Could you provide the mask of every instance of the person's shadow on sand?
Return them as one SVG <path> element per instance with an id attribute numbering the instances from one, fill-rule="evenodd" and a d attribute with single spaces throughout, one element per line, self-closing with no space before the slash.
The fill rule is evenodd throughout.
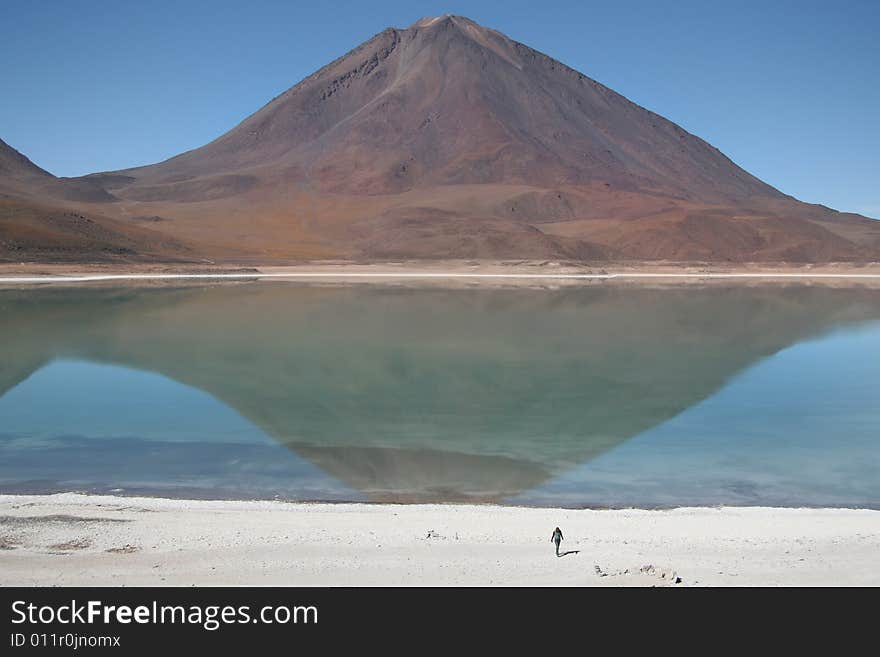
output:
<path id="1" fill-rule="evenodd" d="M 557 557 L 563 557 L 572 554 L 577 554 L 581 551 L 579 550 L 571 550 L 563 552 L 557 554 Z"/>

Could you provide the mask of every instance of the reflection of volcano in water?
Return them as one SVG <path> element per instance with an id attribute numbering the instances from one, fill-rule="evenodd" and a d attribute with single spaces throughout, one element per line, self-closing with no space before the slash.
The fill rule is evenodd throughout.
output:
<path id="1" fill-rule="evenodd" d="M 339 447 L 325 447 L 306 444 L 289 444 L 295 452 L 355 489 L 368 493 L 372 500 L 388 502 L 487 501 L 497 500 L 540 485 L 554 474 L 544 464 L 512 458 L 506 456 L 469 454 L 429 449 L 343 446 Z"/>
<path id="2" fill-rule="evenodd" d="M 53 289 L 0 292 L 1 393 L 55 357 L 73 357 L 155 371 L 208 392 L 230 406 L 279 442 L 373 499 L 406 501 L 495 500 L 528 489 L 664 421 L 715 392 L 733 374 L 786 346 L 840 324 L 880 317 L 880 294 L 869 290 L 798 287 L 669 289 L 465 290 L 306 287 L 264 282 L 231 286 L 164 289 Z"/>

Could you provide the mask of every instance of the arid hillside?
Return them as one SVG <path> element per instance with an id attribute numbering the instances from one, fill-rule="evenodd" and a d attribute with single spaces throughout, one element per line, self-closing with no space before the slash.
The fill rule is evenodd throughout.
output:
<path id="1" fill-rule="evenodd" d="M 561 258 L 585 261 L 630 259 L 735 262 L 798 262 L 880 260 L 880 222 L 800 202 L 757 179 L 700 138 L 552 58 L 461 16 L 424 19 L 405 29 L 387 29 L 295 85 L 214 142 L 154 165 L 63 180 L 6 154 L 0 158 L 0 192 L 41 202 L 49 198 L 90 216 L 94 213 L 188 246 L 192 258 L 288 260 L 306 258 Z"/>
<path id="2" fill-rule="evenodd" d="M 0 140 L 0 262 L 37 261 L 45 262 L 82 261 L 98 262 L 120 260 L 159 260 L 176 261 L 193 259 L 193 254 L 187 247 L 173 238 L 150 230 L 135 223 L 106 216 L 97 204 L 110 205 L 114 199 L 100 185 L 86 179 L 59 179 L 34 164 L 26 157 Z"/>

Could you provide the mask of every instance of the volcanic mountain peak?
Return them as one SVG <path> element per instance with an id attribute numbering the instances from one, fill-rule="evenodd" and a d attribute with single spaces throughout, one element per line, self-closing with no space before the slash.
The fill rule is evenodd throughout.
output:
<path id="1" fill-rule="evenodd" d="M 302 80 L 211 143 L 157 164 L 78 179 L 87 188 L 111 191 L 102 210 L 122 219 L 134 216 L 162 217 L 157 229 L 204 247 L 206 257 L 242 254 L 284 258 L 356 257 L 363 258 L 617 258 L 687 260 L 849 260 L 874 258 L 880 250 L 880 223 L 799 203 L 748 173 L 700 138 L 552 58 L 464 17 L 446 15 L 421 19 L 406 29 L 388 28 Z"/>
<path id="2" fill-rule="evenodd" d="M 459 184 L 593 185 L 598 183 L 622 190 L 640 190 L 705 201 L 782 196 L 775 190 L 745 172 L 708 144 L 572 69 L 467 18 L 450 15 L 420 20 L 405 30 L 387 29 L 296 85 L 214 142 L 159 164 L 122 172 L 107 184 L 129 186 L 133 200 L 205 200 L 247 192 L 269 176 L 275 185 L 298 184 L 321 192 L 367 194 L 399 193 L 422 187 Z"/>
<path id="3" fill-rule="evenodd" d="M 518 44 L 500 32 L 483 26 L 468 18 L 456 15 L 447 14 L 439 17 L 422 19 L 411 26 L 405 32 L 414 36 L 421 32 L 430 34 L 435 33 L 448 37 L 461 36 L 499 56 L 504 61 L 521 70 L 522 66 L 515 51 L 517 46 L 525 48 L 522 44 Z"/>
<path id="4" fill-rule="evenodd" d="M 428 27 L 442 21 L 461 24 L 461 23 L 476 24 L 465 17 L 448 14 L 432 17 L 424 17 L 411 24 L 410 29 L 415 28 L 423 28 Z"/>
<path id="5" fill-rule="evenodd" d="M 475 40 L 479 41 L 491 36 L 509 43 L 515 43 L 500 32 L 484 26 L 466 17 L 452 14 L 446 14 L 439 16 L 422 18 L 403 30 L 395 28 L 387 28 L 400 32 L 412 34 L 431 31 L 444 32 L 455 31 Z"/>

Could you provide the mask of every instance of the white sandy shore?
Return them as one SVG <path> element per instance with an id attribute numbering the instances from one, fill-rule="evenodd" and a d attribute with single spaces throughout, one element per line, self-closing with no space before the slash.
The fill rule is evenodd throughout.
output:
<path id="1" fill-rule="evenodd" d="M 328 505 L 249 501 L 193 501 L 63 494 L 48 496 L 0 496 L 0 585 L 540 585 L 629 586 L 692 585 L 880 585 L 880 511 L 837 509 L 686 508 L 664 511 L 634 510 L 572 510 L 464 506 Z M 563 550 L 580 551 L 555 558 L 549 536 L 557 524 L 564 532 Z"/>

